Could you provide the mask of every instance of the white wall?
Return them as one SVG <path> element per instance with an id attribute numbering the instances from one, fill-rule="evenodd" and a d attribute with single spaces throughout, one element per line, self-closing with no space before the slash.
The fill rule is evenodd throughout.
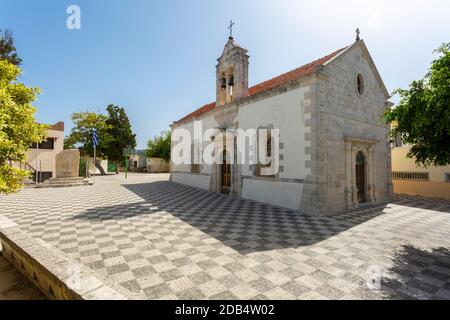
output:
<path id="1" fill-rule="evenodd" d="M 295 210 L 299 209 L 301 196 L 303 188 L 303 184 L 299 183 L 291 183 L 272 181 L 244 179 L 243 184 L 242 197 L 253 200 L 267 203 Z"/>
<path id="2" fill-rule="evenodd" d="M 305 168 L 305 161 L 311 158 L 305 155 L 305 149 L 306 145 L 305 141 L 304 110 L 305 99 L 304 94 L 310 91 L 310 86 L 305 86 L 291 91 L 261 100 L 251 104 L 242 106 L 239 110 L 237 120 L 239 123 L 239 127 L 245 130 L 252 128 L 256 129 L 261 126 L 265 126 L 272 125 L 274 129 L 280 129 L 280 141 L 285 146 L 280 152 L 283 156 L 283 160 L 280 160 L 280 166 L 283 166 L 283 172 L 280 173 L 280 178 L 303 179 L 310 173 L 310 169 Z M 248 165 L 243 168 L 242 175 L 252 175 Z"/>
<path id="3" fill-rule="evenodd" d="M 171 174 L 172 182 L 174 182 L 191 186 L 207 190 L 209 190 L 210 182 L 210 176 L 202 175 L 198 175 L 186 173 L 173 173 Z"/>
<path id="4" fill-rule="evenodd" d="M 212 113 L 211 115 L 202 119 L 202 136 L 206 130 L 217 127 L 217 124 L 213 117 Z M 190 164 L 175 164 L 172 159 L 172 172 L 183 172 L 190 173 Z M 192 139 L 194 138 L 194 120 L 176 127 L 178 129 L 183 129 L 187 130 L 190 134 Z M 203 164 L 201 172 L 203 174 L 211 174 L 211 166 Z M 203 142 L 203 147 L 205 147 L 211 141 L 206 141 L 208 142 Z M 191 144 L 194 142 L 192 141 L 189 143 Z M 173 155 L 172 158 L 173 160 Z"/>
<path id="5" fill-rule="evenodd" d="M 94 174 L 98 175 L 102 173 L 95 167 L 94 163 L 94 159 L 93 157 L 89 157 L 87 162 L 88 169 L 90 173 L 90 174 Z M 100 163 L 103 169 L 107 172 L 108 166 L 108 160 L 106 159 L 97 159 L 97 161 L 101 161 Z"/>

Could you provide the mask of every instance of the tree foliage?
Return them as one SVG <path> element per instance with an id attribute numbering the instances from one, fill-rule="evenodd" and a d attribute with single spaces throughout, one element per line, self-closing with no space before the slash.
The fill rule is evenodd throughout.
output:
<path id="1" fill-rule="evenodd" d="M 170 130 L 166 130 L 168 131 L 164 131 L 159 135 L 155 136 L 153 139 L 149 139 L 147 146 L 148 147 L 147 152 L 147 157 L 156 157 L 163 158 L 167 160 L 170 160 L 171 147 L 171 134 Z"/>
<path id="2" fill-rule="evenodd" d="M 107 131 L 110 137 L 113 137 L 109 141 L 106 147 L 105 152 L 109 160 L 119 162 L 125 160 L 124 150 L 127 148 L 132 148 L 136 147 L 136 135 L 132 131 L 130 122 L 128 117 L 123 107 L 116 106 L 111 104 L 106 109 L 108 114 L 107 118 L 106 123 L 108 127 Z"/>
<path id="3" fill-rule="evenodd" d="M 109 142 L 111 139 L 108 132 L 107 116 L 100 113 L 86 111 L 84 112 L 78 112 L 72 114 L 71 118 L 74 123 L 74 125 L 69 136 L 65 138 L 64 145 L 66 149 L 70 149 L 78 147 L 83 150 L 84 154 L 92 157 L 94 153 L 93 143 L 92 139 L 93 135 L 93 129 L 96 128 L 98 136 L 99 145 L 97 147 L 97 155 L 100 157 L 105 156 L 105 151 Z"/>
<path id="4" fill-rule="evenodd" d="M 429 166 L 429 165 L 442 166 L 450 164 L 450 43 L 445 43 L 434 52 L 439 53 L 439 57 L 433 61 L 429 70 L 424 79 L 412 82 L 408 90 L 402 89 L 397 89 L 394 93 L 400 94 L 400 101 L 396 107 L 389 110 L 385 113 L 385 119 L 394 125 L 391 133 L 394 138 L 399 134 L 405 143 L 412 144 L 408 156 L 415 159 L 418 165 Z"/>
<path id="5" fill-rule="evenodd" d="M 40 89 L 27 87 L 22 83 L 17 82 L 17 78 L 21 75 L 21 69 L 4 58 L 0 58 L 0 193 L 9 193 L 18 191 L 22 186 L 22 181 L 30 175 L 30 171 L 19 169 L 12 165 L 15 163 L 24 163 L 26 160 L 26 152 L 33 142 L 41 142 L 45 139 L 47 132 L 47 127 L 37 123 L 35 116 L 36 109 L 31 105 Z"/>
<path id="6" fill-rule="evenodd" d="M 86 155 L 93 156 L 94 151 L 92 139 L 93 129 L 96 128 L 98 137 L 97 156 L 102 158 L 107 157 L 108 159 L 117 163 L 125 160 L 124 149 L 129 147 L 133 149 L 136 145 L 136 136 L 132 132 L 130 122 L 124 108 L 112 105 L 107 106 L 107 115 L 86 111 L 72 114 L 72 119 L 75 125 L 70 134 L 64 141 L 65 148 L 74 148 L 78 146 Z"/>
<path id="7" fill-rule="evenodd" d="M 12 64 L 18 66 L 20 66 L 22 60 L 18 57 L 15 46 L 14 45 L 14 40 L 11 32 L 8 30 L 2 31 L 0 28 L 0 59 L 5 59 L 8 61 Z"/>

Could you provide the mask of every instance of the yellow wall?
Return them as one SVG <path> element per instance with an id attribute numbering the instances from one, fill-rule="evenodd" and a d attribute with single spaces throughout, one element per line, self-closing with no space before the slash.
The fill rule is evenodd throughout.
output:
<path id="1" fill-rule="evenodd" d="M 450 183 L 445 183 L 445 172 L 450 173 L 450 166 L 436 167 L 432 166 L 427 168 L 423 167 L 418 167 L 415 163 L 414 159 L 410 159 L 406 155 L 410 149 L 407 145 L 402 147 L 396 147 L 392 149 L 392 171 L 403 172 L 429 172 L 430 181 L 393 180 L 394 192 L 401 193 L 426 196 L 447 198 L 450 199 Z"/>

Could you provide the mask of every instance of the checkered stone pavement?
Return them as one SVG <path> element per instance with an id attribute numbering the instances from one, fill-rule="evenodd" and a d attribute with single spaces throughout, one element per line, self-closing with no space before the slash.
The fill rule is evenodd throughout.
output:
<path id="1" fill-rule="evenodd" d="M 0 196 L 0 214 L 16 222 L 24 232 L 43 240 L 133 293 L 147 299 L 450 299 L 450 201 L 406 196 L 398 196 L 389 204 L 364 207 L 360 209 L 326 216 L 312 216 L 252 201 L 209 192 L 169 182 L 167 175 L 143 175 L 131 174 L 127 180 L 122 176 L 97 177 L 96 186 L 48 189 L 26 189 L 15 195 Z"/>

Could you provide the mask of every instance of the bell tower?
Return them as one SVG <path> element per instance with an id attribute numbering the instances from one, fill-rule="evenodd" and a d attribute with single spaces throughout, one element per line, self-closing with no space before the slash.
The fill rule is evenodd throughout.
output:
<path id="1" fill-rule="evenodd" d="M 248 51 L 235 43 L 231 33 L 230 36 L 225 46 L 222 54 L 220 58 L 218 58 L 218 63 L 216 67 L 216 87 L 217 93 L 216 106 L 219 107 L 244 97 L 248 97 L 248 73 L 249 57 L 247 54 Z"/>

